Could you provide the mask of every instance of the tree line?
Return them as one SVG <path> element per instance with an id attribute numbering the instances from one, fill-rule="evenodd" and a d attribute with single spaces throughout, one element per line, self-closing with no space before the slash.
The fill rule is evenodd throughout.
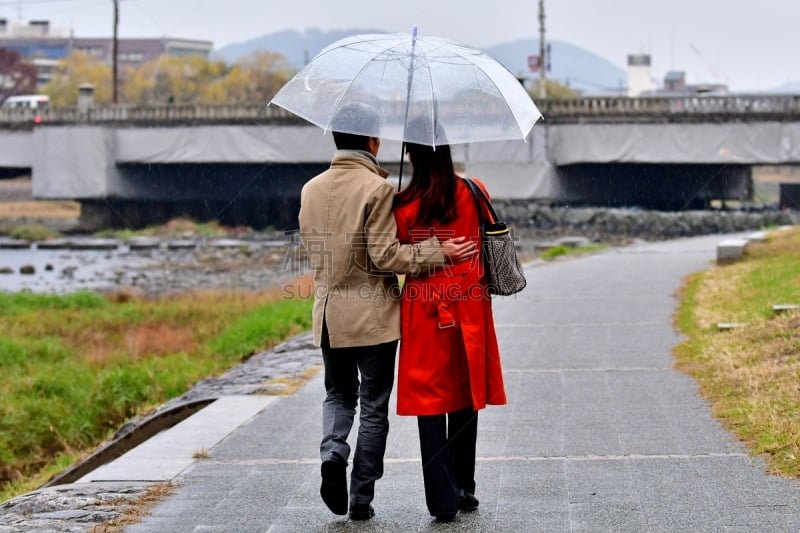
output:
<path id="1" fill-rule="evenodd" d="M 268 102 L 296 72 L 283 55 L 267 51 L 256 51 L 231 64 L 199 56 L 174 56 L 164 55 L 136 67 L 122 67 L 118 81 L 118 103 L 131 105 L 198 104 L 232 104 Z M 40 88 L 36 89 L 36 69 L 27 63 L 14 51 L 0 49 L 0 101 L 12 95 L 40 92 L 49 96 L 52 107 L 65 107 L 77 105 L 79 86 L 86 84 L 94 85 L 94 102 L 99 105 L 109 104 L 113 101 L 112 67 L 104 61 L 82 52 L 73 52 L 62 60 L 52 73 L 50 81 Z M 568 98 L 576 96 L 575 92 L 559 83 L 547 80 L 547 90 L 549 98 Z"/>
<path id="2" fill-rule="evenodd" d="M 118 103 L 134 105 L 251 103 L 268 102 L 295 72 L 283 55 L 265 51 L 257 51 L 231 64 L 198 56 L 174 56 L 164 55 L 136 67 L 122 67 L 118 79 Z M 22 60 L 16 52 L 0 49 L 0 82 L 6 79 L 15 83 L 0 83 L 0 100 L 12 95 L 38 92 L 50 96 L 50 105 L 57 108 L 77 105 L 78 89 L 83 84 L 94 85 L 94 103 L 101 105 L 111 103 L 113 93 L 112 66 L 86 53 L 73 52 L 59 62 L 48 83 L 36 89 L 36 70 Z"/>
<path id="3" fill-rule="evenodd" d="M 11 96 L 19 94 L 29 94 L 35 92 L 37 79 L 37 71 L 35 67 L 22 61 L 20 54 L 12 50 L 0 48 L 0 102 Z"/>

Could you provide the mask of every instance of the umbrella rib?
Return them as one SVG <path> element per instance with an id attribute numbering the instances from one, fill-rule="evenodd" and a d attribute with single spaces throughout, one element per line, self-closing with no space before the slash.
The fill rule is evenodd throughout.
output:
<path id="1" fill-rule="evenodd" d="M 431 144 L 435 152 L 436 140 L 436 127 L 437 115 L 436 94 L 434 87 L 433 75 L 432 74 L 427 77 L 431 80 L 430 81 L 431 107 L 432 105 L 431 118 Z M 430 67 L 428 61 L 428 70 L 430 73 Z M 435 50 L 442 47 L 440 46 L 433 49 Z M 421 46 L 424 43 L 420 42 Z M 425 51 L 423 51 L 423 56 Z"/>
<path id="2" fill-rule="evenodd" d="M 370 44 L 379 41 L 381 41 L 397 39 L 397 37 L 391 34 L 363 34 L 359 36 L 353 36 L 353 38 L 360 37 L 359 40 L 352 41 L 340 46 L 326 48 L 319 53 L 312 61 L 317 58 L 342 49 L 343 48 L 348 48 L 354 45 L 365 44 L 365 43 Z"/>
<path id="3" fill-rule="evenodd" d="M 491 76 L 486 75 L 485 71 L 479 66 L 475 63 L 471 62 L 481 73 L 483 73 L 488 80 L 497 90 L 499 94 L 503 94 L 496 82 L 492 78 Z M 513 110 L 510 106 L 506 98 L 503 98 L 502 101 L 504 105 L 511 115 L 516 119 L 516 115 Z M 467 56 L 458 52 L 457 50 L 453 49 L 453 53 L 457 56 L 463 59 L 468 61 Z M 514 120 L 517 131 L 521 134 L 523 133 L 517 120 Z"/>
<path id="4" fill-rule="evenodd" d="M 374 59 L 372 58 L 367 58 L 363 65 L 358 69 L 356 73 L 349 82 L 346 87 L 341 93 L 334 104 L 332 116 L 335 116 L 336 112 L 339 108 L 339 105 L 347 94 L 361 73 L 366 69 L 368 64 Z M 328 130 L 327 126 L 324 131 L 326 134 Z"/>
<path id="5" fill-rule="evenodd" d="M 346 89 L 342 91 L 334 104 L 333 111 L 333 115 L 335 115 L 336 111 L 339 107 L 339 105 L 360 75 L 375 58 L 374 56 L 372 57 L 368 57 L 362 66 L 360 67 L 347 85 Z M 398 43 L 384 49 L 379 53 L 384 54 L 400 45 L 403 43 Z M 326 127 L 324 130 L 325 133 L 330 130 Z M 390 39 L 382 39 L 386 41 Z M 349 42 L 346 46 L 350 46 Z M 361 42 L 368 42 L 366 41 L 358 41 Z"/>

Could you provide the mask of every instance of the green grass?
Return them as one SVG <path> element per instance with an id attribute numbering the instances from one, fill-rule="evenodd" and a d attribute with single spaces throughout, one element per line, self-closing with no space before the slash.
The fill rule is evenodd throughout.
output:
<path id="1" fill-rule="evenodd" d="M 214 339 L 211 343 L 211 350 L 225 357 L 235 357 L 252 353 L 266 344 L 275 344 L 299 330 L 310 328 L 311 309 L 309 305 L 298 305 L 296 300 L 281 300 L 267 307 L 258 308 L 247 314 L 243 315 L 225 331 Z M 270 324 L 270 328 L 265 329 L 263 324 Z"/>
<path id="2" fill-rule="evenodd" d="M 86 292 L 67 296 L 0 293 L 0 398 L 0 501 L 33 488 L 111 436 L 126 420 L 185 392 L 199 380 L 231 368 L 252 352 L 269 348 L 289 336 L 310 329 L 311 300 L 283 300 L 275 291 L 257 294 L 220 293 L 196 294 L 157 300 L 104 297 Z"/>
<path id="3" fill-rule="evenodd" d="M 544 260 L 551 260 L 561 256 L 570 255 L 579 255 L 591 253 L 606 249 L 608 245 L 600 243 L 596 243 L 574 247 L 560 244 L 550 248 L 541 253 L 539 257 Z"/>
<path id="4" fill-rule="evenodd" d="M 34 242 L 42 241 L 58 237 L 60 235 L 58 232 L 40 224 L 31 223 L 29 224 L 12 225 L 6 226 L 0 225 L 0 235 L 5 235 L 12 238 Z"/>
<path id="5" fill-rule="evenodd" d="M 698 379 L 703 395 L 710 400 L 715 412 L 725 425 L 747 444 L 752 453 L 762 456 L 768 461 L 770 471 L 793 477 L 800 476 L 800 329 L 800 312 L 774 315 L 772 305 L 800 303 L 800 230 L 771 232 L 767 244 L 748 244 L 744 260 L 693 275 L 686 281 L 675 320 L 687 339 L 676 349 L 677 367 Z M 716 325 L 723 322 L 746 322 L 745 328 L 720 332 Z"/>
<path id="6" fill-rule="evenodd" d="M 119 229 L 106 229 L 95 233 L 95 237 L 114 238 L 124 240 L 139 236 L 148 236 L 173 237 L 187 235 L 205 237 L 225 237 L 229 231 L 215 221 L 202 223 L 187 219 L 178 218 L 172 220 L 165 224 L 157 226 L 153 226 L 135 230 L 127 228 Z"/>

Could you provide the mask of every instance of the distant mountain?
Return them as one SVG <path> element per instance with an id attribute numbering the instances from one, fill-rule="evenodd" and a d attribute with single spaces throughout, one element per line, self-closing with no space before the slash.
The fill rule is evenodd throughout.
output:
<path id="1" fill-rule="evenodd" d="M 357 29 L 324 31 L 313 27 L 302 32 L 288 30 L 268 34 L 239 43 L 231 44 L 214 51 L 212 57 L 230 63 L 257 50 L 265 50 L 283 55 L 292 66 L 299 68 L 328 45 L 340 39 L 355 34 L 386 33 L 380 30 L 370 29 Z"/>
<path id="2" fill-rule="evenodd" d="M 627 85 L 627 76 L 624 70 L 605 59 L 582 48 L 560 41 L 551 41 L 551 70 L 548 74 L 548 78 L 562 82 L 579 91 L 591 94 L 618 91 Z M 356 29 L 325 31 L 318 29 L 308 29 L 302 32 L 291 30 L 276 32 L 242 42 L 229 45 L 214 51 L 212 57 L 230 63 L 257 50 L 265 50 L 282 54 L 292 66 L 299 68 L 325 47 L 335 41 L 350 35 L 362 33 L 385 33 L 381 30 L 369 29 Z M 529 39 L 500 44 L 483 50 L 504 65 L 514 74 L 529 77 L 539 77 L 529 71 L 527 64 L 527 56 L 538 54 L 539 45 L 537 40 Z"/>
<path id="3" fill-rule="evenodd" d="M 627 75 L 626 71 L 607 60 L 589 51 L 562 41 L 550 41 L 551 49 L 550 57 L 551 71 L 547 73 L 547 78 L 556 80 L 584 93 L 605 93 L 623 90 L 627 85 Z M 528 55 L 539 55 L 539 41 L 532 39 L 525 39 L 497 45 L 483 50 L 504 65 L 514 74 L 538 79 L 539 73 L 533 73 L 528 69 L 527 62 Z"/>

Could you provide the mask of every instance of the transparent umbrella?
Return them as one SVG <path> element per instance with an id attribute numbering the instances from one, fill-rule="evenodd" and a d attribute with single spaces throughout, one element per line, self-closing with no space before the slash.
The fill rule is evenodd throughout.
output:
<path id="1" fill-rule="evenodd" d="M 271 102 L 328 131 L 333 130 L 431 146 L 525 138 L 541 114 L 518 80 L 503 66 L 484 52 L 438 37 L 418 36 L 416 28 L 410 33 L 354 35 L 340 40 L 325 48 L 280 90 Z M 360 121 L 358 113 L 333 123 L 339 109 L 352 104 L 367 105 L 376 110 L 381 120 L 378 130 L 374 123 Z"/>

